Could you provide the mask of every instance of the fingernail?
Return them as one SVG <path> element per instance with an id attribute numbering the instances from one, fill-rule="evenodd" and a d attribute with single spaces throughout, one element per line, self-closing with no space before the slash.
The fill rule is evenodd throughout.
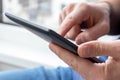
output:
<path id="1" fill-rule="evenodd" d="M 78 43 L 78 45 L 82 43 L 83 42 L 79 39 L 77 38 L 75 39 L 76 43 L 77 45 Z"/>
<path id="2" fill-rule="evenodd" d="M 81 46 L 78 52 L 79 53 L 81 57 L 88 57 L 90 53 L 90 48 L 87 46 Z"/>

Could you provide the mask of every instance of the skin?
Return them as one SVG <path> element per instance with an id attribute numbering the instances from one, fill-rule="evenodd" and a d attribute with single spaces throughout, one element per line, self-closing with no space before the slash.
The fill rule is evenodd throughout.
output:
<path id="1" fill-rule="evenodd" d="M 60 58 L 70 66 L 76 71 L 86 80 L 119 80 L 120 78 L 120 56 L 119 52 L 120 54 L 120 48 L 119 50 L 120 44 L 119 46 L 120 42 L 120 41 L 118 41 L 107 43 L 95 41 L 92 41 L 79 45 L 78 52 L 79 56 L 77 56 L 68 51 L 61 47 L 56 45 L 57 44 L 51 43 L 50 46 L 51 50 Z M 96 55 L 103 56 L 103 55 L 110 56 L 108 59 L 105 63 L 93 63 L 88 60 L 87 60 L 83 58 L 91 57 L 95 57 Z M 91 53 L 93 54 L 90 54 Z"/>
<path id="2" fill-rule="evenodd" d="M 109 26 L 109 18 L 110 14 L 109 13 L 109 9 L 108 5 L 104 4 L 105 3 L 99 4 L 94 4 L 82 3 L 74 4 L 74 3 L 67 6 L 63 9 L 63 11 L 60 15 L 60 25 L 61 25 L 59 34 L 62 34 L 60 35 L 67 37 L 65 38 L 73 39 L 74 41 L 74 38 L 77 44 L 78 44 L 92 40 L 94 40 L 103 35 L 109 32 L 110 27 Z M 88 26 L 87 27 L 84 32 L 81 32 L 82 30 L 81 26 L 82 22 L 86 22 Z M 105 6 L 107 7 L 104 7 Z"/>
<path id="3" fill-rule="evenodd" d="M 103 35 L 108 33 L 110 30 L 110 17 L 111 9 L 108 3 L 100 2 L 102 3 L 75 3 L 71 4 L 64 8 L 60 15 L 60 24 L 61 28 L 59 32 L 60 35 L 65 36 L 65 37 L 70 39 L 74 39 L 78 45 L 78 51 L 77 51 L 79 56 L 77 56 L 68 51 L 52 42 L 49 46 L 52 51 L 57 55 L 71 67 L 75 70 L 86 80 L 119 80 L 120 78 L 120 48 L 119 50 L 120 44 L 120 40 L 118 40 L 111 42 L 102 42 L 95 40 L 98 38 Z M 97 56 L 109 56 L 109 57 L 105 63 L 93 63 L 88 60 L 84 59 L 85 58 L 92 57 L 96 57 Z M 82 32 L 79 30 L 83 30 L 81 26 L 80 26 L 82 22 L 83 22 L 86 21 L 89 27 Z M 118 3 L 119 0 L 115 0 L 117 1 L 112 0 L 108 0 L 111 4 L 112 5 L 112 9 L 117 9 L 118 7 L 117 8 L 114 4 L 113 6 L 113 2 Z M 111 12 L 114 14 L 117 14 L 115 10 L 111 10 L 115 12 Z"/>

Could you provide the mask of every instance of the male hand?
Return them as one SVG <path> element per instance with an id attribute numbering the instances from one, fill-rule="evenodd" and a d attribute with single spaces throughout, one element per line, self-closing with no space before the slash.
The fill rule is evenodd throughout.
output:
<path id="1" fill-rule="evenodd" d="M 53 43 L 50 43 L 49 48 L 64 61 L 75 70 L 86 80 L 119 80 L 120 78 L 120 70 L 119 72 L 120 66 L 120 41 L 108 42 L 90 41 L 93 40 L 94 40 L 103 35 L 109 32 L 110 28 L 110 24 L 109 20 L 110 16 L 110 10 L 109 6 L 105 3 L 95 3 L 97 4 L 89 3 L 80 3 L 76 4 L 71 4 L 66 7 L 65 7 L 60 16 L 60 22 L 61 26 L 60 33 L 61 35 L 67 37 L 65 38 L 75 39 L 77 44 L 80 44 L 78 48 L 78 55 L 80 56 L 77 56 L 65 49 Z M 93 63 L 85 58 L 93 57 L 97 57 L 95 56 L 109 56 L 107 61 L 104 63 Z M 83 22 L 87 22 L 87 29 L 84 30 L 86 31 L 81 32 L 82 28 L 81 25 Z M 87 43 L 84 43 L 85 42 Z"/>
<path id="2" fill-rule="evenodd" d="M 109 19 L 110 15 L 110 9 L 108 5 L 109 4 L 103 3 L 95 3 L 97 4 L 93 3 L 73 3 L 69 5 L 64 8 L 60 15 L 60 32 L 59 32 L 61 35 L 66 37 L 67 38 L 75 40 L 77 44 L 78 44 L 89 41 L 94 40 L 107 33 L 110 31 Z M 83 22 L 85 22 L 87 26 L 87 29 L 86 26 L 81 26 Z M 82 33 L 81 31 L 84 29 L 84 30 Z"/>
<path id="3" fill-rule="evenodd" d="M 106 42 L 92 41 L 84 43 L 80 45 L 79 44 L 78 51 L 79 56 L 77 56 L 67 50 L 63 49 L 65 48 L 60 47 L 53 43 L 50 44 L 50 49 L 57 55 L 65 62 L 75 70 L 86 80 L 120 80 L 120 48 L 119 50 L 120 46 L 120 40 L 118 41 L 110 42 Z M 96 57 L 97 56 L 109 56 L 107 61 L 104 63 L 93 63 L 90 61 L 84 58 L 92 57 Z"/>

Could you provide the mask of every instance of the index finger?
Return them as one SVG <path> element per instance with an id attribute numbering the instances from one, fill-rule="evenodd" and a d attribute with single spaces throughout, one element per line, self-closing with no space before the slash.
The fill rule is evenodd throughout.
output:
<path id="1" fill-rule="evenodd" d="M 86 14 L 86 9 L 82 8 L 79 10 L 78 9 L 80 8 L 76 7 L 75 8 L 71 13 L 67 15 L 63 22 L 62 22 L 59 34 L 63 36 L 65 36 L 65 35 L 74 25 L 79 24 L 81 24 L 84 20 L 85 22 L 85 17 L 87 17 Z M 80 7 L 80 6 L 79 5 L 79 7 Z"/>

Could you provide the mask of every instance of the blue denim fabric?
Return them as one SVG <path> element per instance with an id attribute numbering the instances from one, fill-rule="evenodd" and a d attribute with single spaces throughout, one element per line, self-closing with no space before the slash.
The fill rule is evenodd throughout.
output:
<path id="1" fill-rule="evenodd" d="M 43 67 L 37 67 L 39 68 L 29 69 L 25 69 L 13 70 L 0 72 L 0 80 L 73 80 L 72 77 L 72 69 L 68 67 L 67 68 L 59 67 L 55 69 L 46 69 Z"/>
<path id="2" fill-rule="evenodd" d="M 76 73 L 78 72 L 76 72 L 69 67 L 64 68 L 66 67 L 59 67 L 55 69 L 46 69 L 43 67 L 37 67 L 39 68 L 29 69 L 22 69 L 16 70 L 6 71 L 0 72 L 0 80 L 84 80 L 81 76 Z M 106 58 L 108 57 L 99 57 L 99 59 L 104 60 L 108 59 Z"/>

